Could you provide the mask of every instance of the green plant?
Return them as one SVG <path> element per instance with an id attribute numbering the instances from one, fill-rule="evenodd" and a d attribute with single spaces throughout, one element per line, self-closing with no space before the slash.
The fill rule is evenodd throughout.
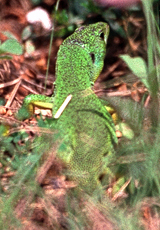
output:
<path id="1" fill-rule="evenodd" d="M 13 57 L 10 55 L 9 54 L 21 55 L 23 53 L 23 49 L 21 44 L 14 38 L 11 38 L 7 39 L 5 42 L 1 43 L 0 41 L 0 59 L 10 59 Z M 8 32 L 7 35 L 9 35 Z"/>

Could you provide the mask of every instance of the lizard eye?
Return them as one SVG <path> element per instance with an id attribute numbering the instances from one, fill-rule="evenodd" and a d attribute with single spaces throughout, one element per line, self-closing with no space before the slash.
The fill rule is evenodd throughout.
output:
<path id="1" fill-rule="evenodd" d="M 104 39 L 104 33 L 102 31 L 100 34 L 100 39 L 101 37 L 103 41 Z"/>
<path id="2" fill-rule="evenodd" d="M 93 63 L 95 62 L 95 57 L 94 53 L 90 53 L 91 58 Z"/>

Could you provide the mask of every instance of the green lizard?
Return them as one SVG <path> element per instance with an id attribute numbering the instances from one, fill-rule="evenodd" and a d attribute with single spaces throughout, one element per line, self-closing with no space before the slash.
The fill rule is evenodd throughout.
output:
<path id="1" fill-rule="evenodd" d="M 65 152 L 60 150 L 58 151 L 58 155 L 67 165 L 71 173 L 71 178 L 77 182 L 81 188 L 90 193 L 94 191 L 100 183 L 99 182 L 99 178 L 105 167 L 105 160 L 113 152 L 113 144 L 117 143 L 117 139 L 112 118 L 96 95 L 94 93 L 91 88 L 93 84 L 99 75 L 103 67 L 107 41 L 109 32 L 109 27 L 106 23 L 101 22 L 87 26 L 83 26 L 75 30 L 75 32 L 65 40 L 60 47 L 57 58 L 56 67 L 56 91 L 55 96 L 50 98 L 43 95 L 28 95 L 24 100 L 23 105 L 17 114 L 17 119 L 24 119 L 28 118 L 34 113 L 34 105 L 47 108 L 52 108 L 52 113 L 54 118 L 53 125 L 54 128 L 59 130 L 64 139 L 64 143 L 68 146 L 69 150 Z M 59 113 L 61 106 L 68 100 L 66 107 Z"/>

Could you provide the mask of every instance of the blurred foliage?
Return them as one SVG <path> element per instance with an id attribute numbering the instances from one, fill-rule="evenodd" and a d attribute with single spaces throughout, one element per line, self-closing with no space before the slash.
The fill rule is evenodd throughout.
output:
<path id="1" fill-rule="evenodd" d="M 127 17 L 128 17 L 133 14 L 137 14 L 137 16 L 143 17 L 143 13 L 141 5 L 132 6 L 126 10 L 119 9 L 115 7 L 112 7 L 108 8 L 102 7 L 95 3 L 95 1 L 91 0 L 85 0 L 81 1 L 77 0 L 69 0 L 68 3 L 68 8 L 63 9 L 59 9 L 58 11 L 53 10 L 53 17 L 55 20 L 56 24 L 63 27 L 63 30 L 62 28 L 58 29 L 57 27 L 56 32 L 56 36 L 61 36 L 65 37 L 72 33 L 75 29 L 75 27 L 79 26 L 84 23 L 85 24 L 95 23 L 95 22 L 99 21 L 103 21 L 107 22 L 110 26 L 111 30 L 119 36 L 123 38 L 127 37 L 122 21 Z M 153 8 L 156 13 L 158 4 L 158 0 L 157 2 L 156 0 L 152 2 L 154 3 Z M 58 33 L 59 29 L 61 31 Z M 134 31 L 130 31 L 131 33 Z"/>
<path id="2" fill-rule="evenodd" d="M 8 37 L 10 38 L 8 39 L 2 43 L 0 41 L 0 59 L 10 59 L 13 57 L 9 54 L 19 55 L 22 55 L 23 51 L 22 45 L 18 42 L 12 34 L 8 32 L 2 32 Z"/>
<path id="3" fill-rule="evenodd" d="M 2 125 L 1 123 L 0 128 L 0 161 L 2 165 L 7 166 L 11 169 L 9 170 L 17 170 L 21 164 L 21 161 L 23 161 L 29 153 L 29 151 L 31 143 L 29 140 L 28 135 L 23 129 L 21 132 L 16 132 L 11 135 L 9 135 L 10 127 L 7 125 Z"/>
<path id="4" fill-rule="evenodd" d="M 117 33 L 119 35 L 126 38 L 126 34 L 122 26 L 122 25 L 121 21 L 124 16 L 123 11 L 116 8 L 107 8 L 101 7 L 95 4 L 94 1 L 90 0 L 85 1 L 85 0 L 81 1 L 75 0 L 69 0 L 68 3 L 68 9 L 59 10 L 55 12 L 54 10 L 53 13 L 53 17 L 57 20 L 55 20 L 58 25 L 62 25 L 65 29 L 66 33 L 67 33 L 67 29 L 66 28 L 68 27 L 74 29 L 71 31 L 70 29 L 70 33 L 74 31 L 75 27 L 79 26 L 83 22 L 88 24 L 93 23 L 97 21 L 105 21 L 110 25 L 111 29 Z M 137 7 L 132 8 L 128 11 L 129 15 L 135 11 L 143 12 L 142 11 L 141 7 L 137 6 Z M 63 36 L 67 36 L 69 35 L 64 33 L 63 32 Z M 59 35 L 57 32 L 57 36 Z M 62 36 L 61 34 L 60 32 L 60 36 Z"/>

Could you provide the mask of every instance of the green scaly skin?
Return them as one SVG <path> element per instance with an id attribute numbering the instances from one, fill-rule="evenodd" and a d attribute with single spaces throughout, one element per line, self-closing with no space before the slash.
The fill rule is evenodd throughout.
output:
<path id="1" fill-rule="evenodd" d="M 98 77 L 103 67 L 106 50 L 106 45 L 109 32 L 109 27 L 106 23 L 100 22 L 87 26 L 83 26 L 75 30 L 75 32 L 65 40 L 60 47 L 58 54 L 56 66 L 56 92 L 55 97 L 49 98 L 42 95 L 29 95 L 24 100 L 22 108 L 18 111 L 17 118 L 21 119 L 25 119 L 29 117 L 33 114 L 34 106 L 37 105 L 44 108 L 53 106 L 52 111 L 53 117 L 66 99 L 68 95 L 72 94 L 72 99 L 64 110 L 59 118 L 53 121 L 53 127 L 59 130 L 64 139 L 64 143 L 69 150 L 65 152 L 59 149 L 58 155 L 67 165 L 71 173 L 70 178 L 78 182 L 80 187 L 89 193 L 91 193 L 96 189 L 99 184 L 99 178 L 102 172 L 103 173 L 106 166 L 105 163 L 106 156 L 109 157 L 113 150 L 113 146 L 117 141 L 113 122 L 111 117 L 96 95 L 93 92 L 91 88 L 93 84 L 92 84 Z"/>

